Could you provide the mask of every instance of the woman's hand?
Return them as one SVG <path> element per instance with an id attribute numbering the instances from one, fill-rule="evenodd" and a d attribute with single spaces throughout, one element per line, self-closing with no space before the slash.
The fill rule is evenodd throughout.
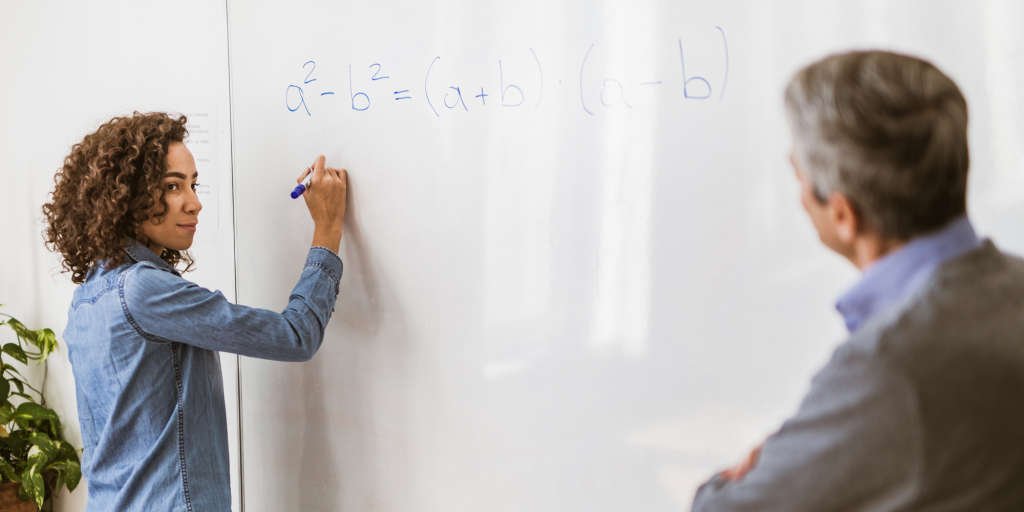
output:
<path id="1" fill-rule="evenodd" d="M 316 158 L 312 167 L 303 172 L 296 182 L 300 183 L 312 172 L 311 184 L 302 195 L 315 225 L 312 245 L 325 247 L 335 252 L 339 251 L 344 216 L 346 212 L 347 190 L 347 171 L 343 169 L 336 169 L 325 166 L 325 157 L 321 155 Z"/>

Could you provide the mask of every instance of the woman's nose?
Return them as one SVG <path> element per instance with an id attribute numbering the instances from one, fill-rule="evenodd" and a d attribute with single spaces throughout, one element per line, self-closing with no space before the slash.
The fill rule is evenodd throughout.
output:
<path id="1" fill-rule="evenodd" d="M 190 195 L 187 200 L 185 206 L 185 212 L 192 214 L 198 214 L 202 209 L 202 204 L 199 198 L 196 190 L 192 190 Z"/>

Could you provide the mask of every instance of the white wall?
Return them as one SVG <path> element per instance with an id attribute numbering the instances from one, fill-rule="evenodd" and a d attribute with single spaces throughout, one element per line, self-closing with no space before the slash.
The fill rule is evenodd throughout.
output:
<path id="1" fill-rule="evenodd" d="M 1 310 L 17 317 L 31 327 L 49 326 L 57 333 L 62 346 L 50 359 L 46 401 L 61 416 L 68 441 L 81 448 L 72 372 L 61 336 L 74 287 L 67 276 L 58 272 L 58 261 L 42 244 L 41 208 L 53 186 L 53 176 L 72 146 L 110 117 L 138 111 L 158 110 L 186 112 L 208 109 L 217 116 L 218 147 L 209 156 L 211 163 L 199 165 L 202 182 L 212 186 L 200 217 L 200 231 L 194 251 L 199 269 L 188 277 L 204 286 L 222 290 L 230 299 L 234 297 L 233 235 L 231 210 L 228 76 L 225 7 L 222 2 L 190 1 L 171 4 L 129 1 L 69 2 L 0 2 L 0 302 L 11 306 Z M 234 410 L 236 357 L 223 357 L 231 433 L 236 432 Z M 56 502 L 56 510 L 84 510 L 87 492 L 85 483 L 71 495 L 63 492 Z M 31 378 L 41 380 L 41 369 L 31 368 Z M 203 169 L 220 171 L 216 179 Z"/>

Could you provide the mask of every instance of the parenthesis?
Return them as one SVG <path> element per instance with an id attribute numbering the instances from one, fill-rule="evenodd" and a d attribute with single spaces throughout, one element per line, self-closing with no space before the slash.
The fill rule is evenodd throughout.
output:
<path id="1" fill-rule="evenodd" d="M 432 62 L 428 69 L 425 80 L 424 86 L 425 96 L 428 104 L 437 117 L 439 117 L 439 115 L 429 99 L 429 95 L 427 91 L 427 84 L 433 64 L 441 57 L 437 56 Z"/>
<path id="2" fill-rule="evenodd" d="M 535 107 L 536 111 L 539 106 L 543 92 L 543 87 L 544 83 L 542 69 L 537 56 L 534 50 L 531 47 L 530 50 L 534 57 L 537 64 L 540 77 L 541 86 L 537 104 Z"/>
<path id="3" fill-rule="evenodd" d="M 720 94 L 720 102 L 724 94 L 728 78 L 729 68 L 729 56 L 727 40 L 724 31 L 720 26 L 715 26 L 721 34 L 723 40 L 723 44 L 725 53 L 725 77 L 724 75 L 722 90 Z"/>
<path id="4" fill-rule="evenodd" d="M 586 108 L 585 101 L 583 95 L 583 72 L 585 67 L 585 63 L 594 45 L 592 43 L 586 54 L 581 65 L 580 82 L 580 90 L 581 102 L 584 109 L 589 115 L 595 115 Z"/>

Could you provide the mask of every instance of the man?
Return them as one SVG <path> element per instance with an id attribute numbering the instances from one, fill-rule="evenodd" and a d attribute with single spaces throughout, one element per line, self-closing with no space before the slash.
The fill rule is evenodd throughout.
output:
<path id="1" fill-rule="evenodd" d="M 966 101 L 955 84 L 929 62 L 886 52 L 858 52 L 829 57 L 802 70 L 791 81 L 784 96 L 794 138 L 791 160 L 802 188 L 801 199 L 823 243 L 863 270 L 863 278 L 836 303 L 852 334 L 815 378 L 797 413 L 742 464 L 715 476 L 697 491 L 693 511 L 883 511 L 1024 510 L 1024 261 L 1001 253 L 990 241 L 978 239 L 965 213 L 968 160 Z"/>

